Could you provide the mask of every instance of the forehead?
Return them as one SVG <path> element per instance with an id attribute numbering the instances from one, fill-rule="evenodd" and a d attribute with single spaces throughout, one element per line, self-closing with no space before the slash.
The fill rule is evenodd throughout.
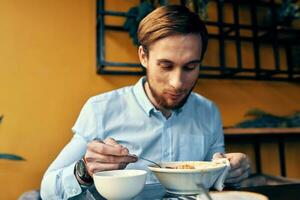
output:
<path id="1" fill-rule="evenodd" d="M 150 46 L 149 51 L 149 56 L 152 57 L 159 59 L 160 58 L 171 59 L 171 60 L 176 58 L 191 59 L 198 59 L 200 58 L 202 45 L 201 38 L 200 34 L 188 34 L 186 35 L 174 35 L 166 37 L 157 41 Z"/>

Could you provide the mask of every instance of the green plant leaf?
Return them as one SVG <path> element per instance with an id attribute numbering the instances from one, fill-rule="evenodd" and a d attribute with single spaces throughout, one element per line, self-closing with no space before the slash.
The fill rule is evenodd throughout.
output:
<path id="1" fill-rule="evenodd" d="M 0 159 L 15 160 L 19 161 L 26 160 L 22 157 L 17 155 L 11 154 L 4 154 L 0 153 Z M 0 115 L 0 123 L 1 123 L 3 119 L 3 115 Z"/>
<path id="2" fill-rule="evenodd" d="M 168 1 L 166 0 L 160 0 L 158 1 L 160 5 L 167 5 Z"/>
<path id="3" fill-rule="evenodd" d="M 253 117 L 253 119 L 248 119 L 241 122 L 236 125 L 235 126 L 235 127 L 244 128 L 285 128 L 300 127 L 300 115 L 299 111 L 295 112 L 293 115 L 283 116 L 277 116 L 263 111 L 258 109 L 252 109 L 245 114 L 249 116 Z"/>
<path id="4" fill-rule="evenodd" d="M 15 160 L 19 161 L 26 160 L 22 157 L 17 155 L 11 154 L 0 154 L 0 159 Z"/>
<path id="5" fill-rule="evenodd" d="M 142 3 L 141 3 L 139 7 L 139 13 L 138 11 L 137 21 L 138 23 L 152 11 L 155 9 L 153 5 L 150 3 L 146 1 Z"/>
<path id="6" fill-rule="evenodd" d="M 266 112 L 261 110 L 257 108 L 253 108 L 255 109 L 252 109 L 246 112 L 245 116 L 258 118 L 264 116 L 269 115 L 271 114 L 267 113 Z"/>

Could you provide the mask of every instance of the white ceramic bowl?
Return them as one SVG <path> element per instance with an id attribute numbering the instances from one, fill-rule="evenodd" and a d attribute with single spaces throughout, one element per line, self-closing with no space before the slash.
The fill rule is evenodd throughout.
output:
<path id="1" fill-rule="evenodd" d="M 205 188 L 209 188 L 215 183 L 216 179 L 220 176 L 224 169 L 225 169 L 226 165 L 221 163 L 220 164 L 208 167 L 204 167 L 208 164 L 210 164 L 213 162 L 197 161 L 186 161 L 182 162 L 169 162 L 159 163 L 163 167 L 161 168 L 151 165 L 148 168 L 153 172 L 160 182 L 165 188 L 167 192 L 171 193 L 184 195 L 191 194 L 199 194 L 199 184 L 203 185 Z M 172 167 L 177 166 L 184 164 L 188 164 L 192 165 L 196 167 L 196 169 L 170 169 L 164 167 Z"/>
<path id="2" fill-rule="evenodd" d="M 98 172 L 93 175 L 94 183 L 97 190 L 102 196 L 109 200 L 126 200 L 130 199 L 134 197 L 140 193 L 144 187 L 147 175 L 147 171 L 141 170 L 133 170 L 127 169 L 129 170 L 120 170 L 106 171 Z"/>

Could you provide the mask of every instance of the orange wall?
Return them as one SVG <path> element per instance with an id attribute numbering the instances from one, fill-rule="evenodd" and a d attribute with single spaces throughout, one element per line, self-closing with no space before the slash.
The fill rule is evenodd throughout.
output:
<path id="1" fill-rule="evenodd" d="M 35 0 L 22 1 L 10 0 L 2 0 L 0 8 L 0 113 L 4 115 L 4 119 L 0 127 L 0 152 L 13 153 L 21 155 L 27 159 L 23 162 L 0 160 L 0 173 L 1 183 L 0 199 L 16 199 L 22 192 L 39 187 L 42 175 L 52 160 L 73 135 L 70 130 L 83 104 L 90 96 L 127 85 L 134 84 L 140 77 L 130 76 L 105 76 L 96 74 L 96 37 L 95 33 L 96 21 L 96 5 L 95 0 L 65 0 L 61 1 L 45 0 L 41 1 Z M 215 101 L 220 106 L 225 126 L 232 125 L 242 120 L 245 112 L 250 109 L 256 107 L 275 114 L 288 114 L 296 110 L 300 110 L 300 86 L 292 83 L 219 80 L 210 80 L 204 79 L 199 81 L 195 90 Z M 106 40 L 108 48 L 108 58 L 112 60 L 137 60 L 136 54 L 126 33 L 108 33 Z M 113 0 L 109 6 L 121 10 L 127 10 L 133 1 Z M 295 156 L 296 150 L 289 151 L 291 156 Z M 292 175 L 300 177 L 298 173 Z M 216 59 L 213 55 L 210 59 Z"/>

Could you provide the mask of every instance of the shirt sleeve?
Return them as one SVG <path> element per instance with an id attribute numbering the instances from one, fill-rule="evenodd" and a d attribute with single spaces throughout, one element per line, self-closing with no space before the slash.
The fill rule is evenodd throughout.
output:
<path id="1" fill-rule="evenodd" d="M 75 163 L 83 157 L 86 151 L 88 142 L 94 139 L 96 134 L 97 130 L 95 115 L 93 114 L 93 110 L 89 102 L 87 102 L 82 109 L 78 118 L 73 128 L 74 135 L 70 142 L 66 145 L 49 167 L 45 173 L 42 180 L 41 185 L 41 195 L 42 199 L 67 199 L 75 196 L 81 193 L 82 190 L 74 174 L 74 169 Z"/>
<path id="2" fill-rule="evenodd" d="M 216 105 L 214 104 L 212 104 L 211 109 L 211 122 L 212 138 L 211 142 L 212 141 L 206 156 L 205 159 L 206 160 L 211 160 L 214 154 L 218 152 L 222 152 L 223 153 L 225 152 L 224 143 L 224 136 L 222 122 L 220 113 Z"/>
<path id="3" fill-rule="evenodd" d="M 75 124 L 72 129 L 73 132 L 80 135 L 87 141 L 91 141 L 96 138 L 97 138 L 97 136 L 100 132 L 99 128 L 100 128 L 99 124 L 101 124 L 99 118 L 98 120 L 97 115 L 96 106 L 94 106 L 94 102 L 93 98 L 90 98 L 84 106 L 80 113 L 78 118 Z M 99 116 L 99 111 L 98 114 Z"/>

